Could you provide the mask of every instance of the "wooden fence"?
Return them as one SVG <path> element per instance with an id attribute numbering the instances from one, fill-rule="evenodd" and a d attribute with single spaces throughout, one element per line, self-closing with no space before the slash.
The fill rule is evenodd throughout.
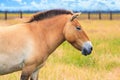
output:
<path id="1" fill-rule="evenodd" d="M 9 12 L 7 11 L 6 11 L 2 14 L 4 14 L 4 19 L 7 20 L 9 16 L 8 17 Z M 22 11 L 18 11 L 20 12 L 16 12 L 18 13 L 20 18 L 23 18 L 23 12 Z"/>
<path id="2" fill-rule="evenodd" d="M 112 20 L 113 18 L 113 14 L 115 14 L 111 12 L 107 13 L 100 13 L 102 12 L 96 13 L 92 13 L 88 12 L 87 15 L 88 13 L 88 19 L 91 19 L 91 14 L 97 14 L 98 15 L 98 19 L 101 20 L 102 18 L 102 14 L 106 14 L 109 15 L 109 19 Z"/>
<path id="3" fill-rule="evenodd" d="M 107 19 L 109 19 L 109 20 L 113 20 L 113 17 L 115 17 L 113 16 L 114 14 L 118 14 L 116 16 L 117 19 L 120 19 L 120 13 L 113 13 L 113 12 L 109 12 L 109 13 L 102 13 L 102 12 L 98 12 L 98 13 L 91 13 L 91 12 L 88 12 L 88 13 L 82 13 L 82 14 L 85 14 L 85 16 L 82 18 L 91 20 L 90 19 L 98 19 L 101 20 L 104 19 L 104 14 L 106 14 L 107 15 Z M 4 14 L 2 15 L 2 18 L 0 18 L 0 19 L 5 19 L 6 20 L 9 19 L 9 15 L 8 14 L 12 13 L 12 14 L 18 14 L 19 15 L 19 18 L 23 18 L 23 14 L 28 14 L 21 11 L 15 12 L 14 13 L 6 11 L 2 12 L 1 14 Z M 96 18 L 93 18 L 93 16 L 92 15 L 96 15 Z M 81 17 L 83 16 L 81 15 Z M 33 13 L 35 13 L 33 12 Z M 32 13 L 31 13 L 32 14 Z M 1 17 L 1 16 L 0 17 Z M 95 16 L 94 17 L 95 17 Z"/>

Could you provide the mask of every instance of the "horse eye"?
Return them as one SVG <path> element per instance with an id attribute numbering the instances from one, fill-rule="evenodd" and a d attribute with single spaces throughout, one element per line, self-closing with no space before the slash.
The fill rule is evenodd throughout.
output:
<path id="1" fill-rule="evenodd" d="M 77 30 L 81 30 L 81 28 L 80 27 L 76 27 Z"/>

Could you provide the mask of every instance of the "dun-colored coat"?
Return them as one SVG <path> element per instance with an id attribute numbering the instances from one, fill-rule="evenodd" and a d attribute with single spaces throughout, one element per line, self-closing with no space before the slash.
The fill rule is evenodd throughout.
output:
<path id="1" fill-rule="evenodd" d="M 73 14 L 72 12 L 65 10 L 50 10 L 41 13 L 35 14 L 28 22 L 11 26 L 5 27 L 0 27 L 0 75 L 2 75 L 6 74 L 20 70 L 22 70 L 22 72 L 20 80 L 28 80 L 30 77 L 30 80 L 38 80 L 38 76 L 39 68 L 41 68 L 48 57 L 60 44 L 66 40 L 70 43 L 76 48 L 81 51 L 83 55 L 87 55 L 91 53 L 92 49 L 92 45 L 87 36 L 81 27 L 81 26 L 77 19 L 78 14 Z"/>

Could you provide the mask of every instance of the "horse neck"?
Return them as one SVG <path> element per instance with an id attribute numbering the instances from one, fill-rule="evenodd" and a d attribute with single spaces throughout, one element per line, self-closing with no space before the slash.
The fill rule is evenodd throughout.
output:
<path id="1" fill-rule="evenodd" d="M 63 32 L 64 27 L 67 21 L 67 19 L 65 15 L 61 16 L 63 15 L 59 16 L 57 16 L 50 19 L 43 20 L 38 22 L 38 25 L 41 25 L 37 27 L 40 27 L 38 28 L 44 30 L 42 31 L 44 32 L 39 34 L 44 34 L 44 38 L 46 38 L 42 40 L 46 41 L 46 42 L 48 48 L 47 49 L 49 53 L 49 54 L 53 52 L 61 43 L 65 41 L 65 38 Z"/>

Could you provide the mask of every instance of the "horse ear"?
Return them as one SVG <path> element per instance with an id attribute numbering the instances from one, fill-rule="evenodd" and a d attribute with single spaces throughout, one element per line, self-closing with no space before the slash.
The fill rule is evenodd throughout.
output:
<path id="1" fill-rule="evenodd" d="M 80 16 L 81 12 L 79 13 L 74 13 L 71 19 L 71 21 L 72 21 L 79 16 Z"/>

